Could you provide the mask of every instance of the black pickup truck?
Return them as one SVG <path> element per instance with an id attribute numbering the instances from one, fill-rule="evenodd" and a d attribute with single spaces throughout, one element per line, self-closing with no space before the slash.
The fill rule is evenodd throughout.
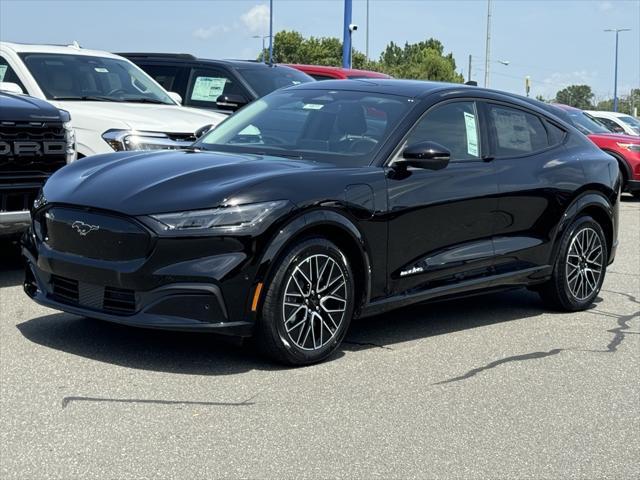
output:
<path id="1" fill-rule="evenodd" d="M 28 225 L 30 220 L 29 210 L 40 189 L 49 176 L 66 164 L 75 159 L 75 139 L 68 112 L 59 109 L 47 102 L 31 97 L 0 92 L 0 238 L 16 235 L 23 231 Z"/>

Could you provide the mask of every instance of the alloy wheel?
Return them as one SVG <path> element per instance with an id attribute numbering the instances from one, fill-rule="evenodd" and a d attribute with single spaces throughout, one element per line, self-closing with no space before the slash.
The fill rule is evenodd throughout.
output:
<path id="1" fill-rule="evenodd" d="M 330 256 L 321 254 L 313 254 L 298 262 L 287 281 L 283 301 L 282 310 L 285 330 L 291 342 L 301 349 L 306 350 L 318 350 L 325 346 L 334 339 L 343 321 L 348 304 L 347 284 L 344 272 L 336 260 Z"/>
<path id="2" fill-rule="evenodd" d="M 568 252 L 566 262 L 566 279 L 569 291 L 573 297 L 580 301 L 587 299 L 598 290 L 603 271 L 604 255 L 604 250 L 601 238 L 593 228 L 588 227 L 578 231 L 572 240 Z"/>

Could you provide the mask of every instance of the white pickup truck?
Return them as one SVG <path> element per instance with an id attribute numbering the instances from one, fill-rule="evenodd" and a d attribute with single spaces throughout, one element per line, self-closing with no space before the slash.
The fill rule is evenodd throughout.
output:
<path id="1" fill-rule="evenodd" d="M 179 94 L 167 92 L 142 70 L 126 59 L 110 53 L 85 49 L 76 44 L 69 46 L 35 45 L 0 42 L 0 90 L 16 93 L 24 93 L 47 101 L 71 114 L 75 131 L 78 158 L 90 155 L 121 150 L 158 149 L 174 149 L 187 146 L 194 141 L 200 133 L 216 125 L 227 116 L 218 113 L 182 106 Z"/>

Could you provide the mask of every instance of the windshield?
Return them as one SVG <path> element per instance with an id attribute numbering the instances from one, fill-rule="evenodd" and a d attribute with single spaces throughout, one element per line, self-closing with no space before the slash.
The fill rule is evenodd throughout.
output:
<path id="1" fill-rule="evenodd" d="M 36 53 L 22 53 L 21 57 L 48 100 L 81 100 L 169 104 L 175 105 L 168 95 L 142 71 L 127 61 L 113 58 L 82 55 Z"/>
<path id="2" fill-rule="evenodd" d="M 590 134 L 603 133 L 610 134 L 611 132 L 603 125 L 595 119 L 595 118 L 580 110 L 567 110 L 566 113 L 570 118 L 574 126 L 585 135 Z"/>
<path id="3" fill-rule="evenodd" d="M 314 81 L 313 78 L 302 72 L 295 69 L 282 66 L 268 67 L 254 67 L 238 68 L 238 70 L 256 93 L 261 97 L 281 88 Z"/>
<path id="4" fill-rule="evenodd" d="M 328 160 L 338 163 L 369 164 L 372 159 L 393 129 L 415 104 L 404 97 L 374 93 L 348 91 L 302 90 L 297 89 L 278 91 L 254 102 L 226 120 L 193 146 L 201 149 L 266 154 L 306 159 Z"/>
<path id="5" fill-rule="evenodd" d="M 624 115 L 626 116 L 622 116 L 618 117 L 620 120 L 632 128 L 632 130 L 639 134 L 640 134 L 640 121 L 634 117 Z"/>

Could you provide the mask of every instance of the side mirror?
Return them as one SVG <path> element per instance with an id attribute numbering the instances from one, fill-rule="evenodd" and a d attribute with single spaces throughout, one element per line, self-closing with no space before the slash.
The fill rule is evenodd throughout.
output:
<path id="1" fill-rule="evenodd" d="M 169 97 L 177 103 L 177 104 L 182 105 L 182 100 L 183 102 L 181 95 L 175 92 L 167 92 Z"/>
<path id="2" fill-rule="evenodd" d="M 0 91 L 2 91 L 13 94 L 23 95 L 25 93 L 24 92 L 20 86 L 16 83 L 10 82 L 0 82 Z"/>
<path id="3" fill-rule="evenodd" d="M 434 142 L 426 141 L 410 145 L 405 148 L 402 153 L 403 159 L 394 163 L 402 168 L 410 167 L 434 170 L 439 170 L 445 168 L 449 163 L 451 155 L 449 151 L 441 145 Z"/>
<path id="4" fill-rule="evenodd" d="M 216 101 L 217 106 L 221 109 L 226 110 L 237 110 L 245 105 L 249 103 L 249 102 L 243 95 L 239 94 L 223 94 L 218 97 Z"/>

